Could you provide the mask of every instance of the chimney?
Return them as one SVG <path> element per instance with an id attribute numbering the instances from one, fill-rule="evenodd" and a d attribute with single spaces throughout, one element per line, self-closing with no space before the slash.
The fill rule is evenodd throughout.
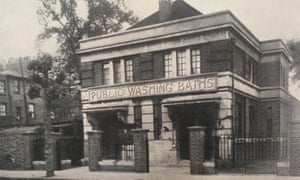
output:
<path id="1" fill-rule="evenodd" d="M 172 5 L 173 1 L 171 0 L 159 0 L 159 21 L 162 22 L 168 20 L 172 13 Z"/>

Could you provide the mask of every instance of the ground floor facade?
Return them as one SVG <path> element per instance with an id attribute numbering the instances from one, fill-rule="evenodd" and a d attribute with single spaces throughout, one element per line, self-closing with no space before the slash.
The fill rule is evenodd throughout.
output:
<path id="1" fill-rule="evenodd" d="M 260 137 L 261 138 L 285 136 L 287 132 L 287 124 L 290 118 L 291 110 L 287 95 L 281 93 L 281 89 L 262 89 L 235 76 L 229 73 L 209 74 L 198 76 L 153 82 L 131 84 L 126 86 L 118 86 L 107 88 L 96 88 L 87 90 L 82 92 L 83 104 L 84 129 L 85 133 L 91 130 L 99 130 L 103 131 L 102 142 L 103 152 L 103 159 L 115 159 L 118 155 L 118 148 L 114 145 L 118 144 L 120 134 L 125 133 L 137 128 L 148 129 L 150 166 L 167 166 L 179 164 L 184 161 L 190 159 L 190 155 L 189 132 L 188 127 L 197 126 L 202 126 L 206 128 L 205 133 L 205 161 L 210 161 L 215 162 L 216 157 L 224 160 L 233 159 L 238 153 L 232 152 L 242 148 L 233 148 L 232 139 L 225 141 L 223 137 L 235 137 L 234 141 L 252 141 L 248 138 Z M 87 136 L 85 136 L 85 156 L 87 156 Z"/>

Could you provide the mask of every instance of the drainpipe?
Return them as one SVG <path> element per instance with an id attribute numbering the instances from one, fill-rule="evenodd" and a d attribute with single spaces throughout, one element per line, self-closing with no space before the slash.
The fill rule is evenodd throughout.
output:
<path id="1" fill-rule="evenodd" d="M 28 111 L 27 98 L 25 83 L 25 79 L 24 75 L 22 62 L 20 58 L 19 61 L 20 69 L 21 73 L 22 81 L 23 94 L 24 102 L 25 118 L 25 125 L 29 125 L 28 115 Z"/>

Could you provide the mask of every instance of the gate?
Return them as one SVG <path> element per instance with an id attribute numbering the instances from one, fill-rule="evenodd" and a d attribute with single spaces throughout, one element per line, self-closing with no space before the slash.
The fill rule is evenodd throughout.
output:
<path id="1" fill-rule="evenodd" d="M 276 165 L 279 160 L 283 160 L 287 158 L 288 150 L 288 142 L 286 136 L 270 137 L 234 137 L 230 135 L 220 135 L 215 137 L 216 144 L 215 153 L 215 158 L 217 170 L 220 172 L 233 172 L 249 174 L 253 173 L 258 174 L 271 174 L 276 173 Z"/>

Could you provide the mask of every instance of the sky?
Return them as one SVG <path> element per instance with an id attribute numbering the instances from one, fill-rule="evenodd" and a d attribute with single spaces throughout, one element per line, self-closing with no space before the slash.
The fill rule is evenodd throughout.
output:
<path id="1" fill-rule="evenodd" d="M 300 39 L 300 0 L 184 0 L 203 13 L 206 14 L 224 10 L 229 10 L 260 40 L 278 39 L 279 38 L 285 41 L 292 39 Z M 35 56 L 39 50 L 41 50 L 55 54 L 56 46 L 54 41 L 42 44 L 37 42 L 36 39 L 38 35 L 44 29 L 39 24 L 36 12 L 39 2 L 38 0 L 0 0 L 0 62 L 8 59 L 11 57 Z M 132 9 L 139 18 L 142 19 L 154 12 L 158 9 L 158 0 L 124 0 L 129 9 Z M 79 15 L 86 16 L 86 8 L 84 5 L 84 0 L 78 0 L 80 9 L 79 10 Z M 299 91 L 297 96 L 300 96 Z"/>

